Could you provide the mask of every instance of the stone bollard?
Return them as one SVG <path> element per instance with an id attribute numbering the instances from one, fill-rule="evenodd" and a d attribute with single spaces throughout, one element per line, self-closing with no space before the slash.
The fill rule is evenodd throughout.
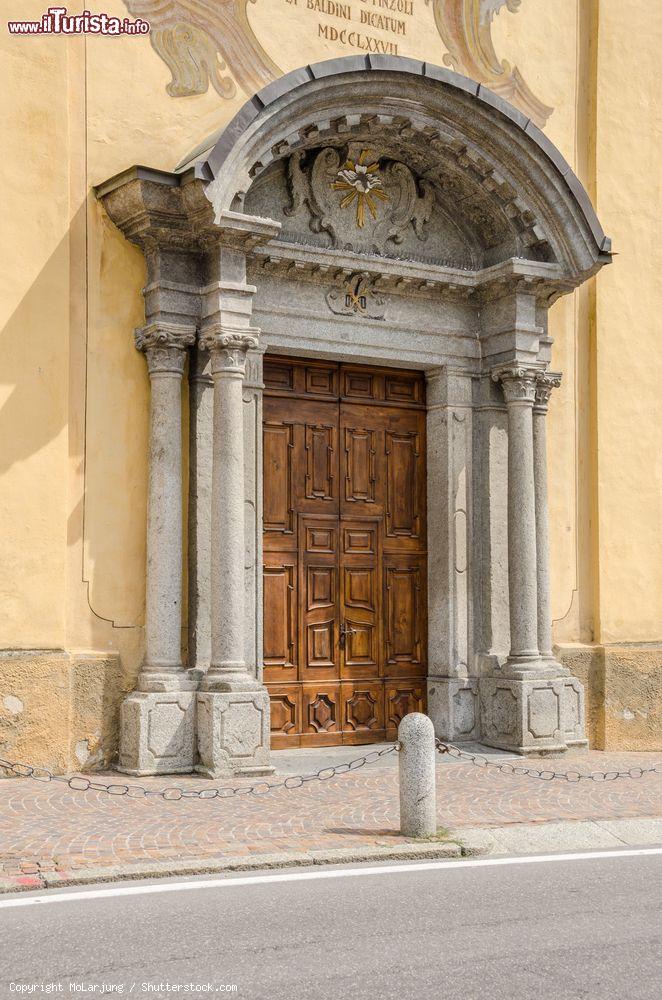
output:
<path id="1" fill-rule="evenodd" d="M 398 738 L 401 746 L 399 754 L 400 812 L 400 826 L 402 835 L 412 837 L 424 837 L 434 835 L 437 829 L 436 815 L 435 762 L 435 737 L 433 724 L 430 718 L 420 713 L 410 713 L 403 718 L 398 727 Z"/>

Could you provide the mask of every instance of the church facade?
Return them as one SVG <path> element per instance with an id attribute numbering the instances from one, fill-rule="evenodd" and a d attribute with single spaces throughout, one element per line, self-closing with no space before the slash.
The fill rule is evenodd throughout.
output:
<path id="1" fill-rule="evenodd" d="M 150 38 L 126 36 L 114 54 L 126 70 L 150 64 L 127 108 L 119 108 L 111 79 L 113 40 L 41 38 L 29 62 L 44 85 L 58 71 L 69 84 L 60 116 L 34 137 L 37 173 L 58 170 L 68 193 L 41 205 L 38 176 L 18 205 L 16 239 L 38 273 L 7 291 L 24 332 L 15 394 L 9 397 L 4 653 L 0 656 L 0 746 L 4 756 L 67 770 L 113 763 L 129 775 L 196 771 L 209 776 L 271 773 L 270 750 L 394 739 L 400 719 L 409 711 L 427 711 L 438 736 L 527 754 L 594 748 L 655 749 L 662 739 L 659 546 L 653 524 L 660 512 L 658 361 L 646 348 L 655 324 L 654 143 L 630 84 L 627 106 L 638 168 L 617 148 L 610 108 L 619 67 L 607 60 L 623 14 L 614 5 L 406 4 L 399 15 L 372 15 L 364 2 L 294 11 L 271 1 L 282 48 L 260 34 L 266 1 L 234 20 L 175 4 L 128 3 L 129 13 L 150 21 Z M 531 53 L 549 62 L 548 95 L 495 53 L 500 43 L 531 68 Z M 551 52 L 544 38 L 572 30 L 574 52 Z M 39 216 L 34 233 L 18 231 L 18 216 Z M 65 49 L 62 65 L 47 64 L 46 46 Z M 164 95 L 159 90 L 164 62 L 173 75 Z M 39 105 L 45 94 L 26 92 L 23 101 Z"/>

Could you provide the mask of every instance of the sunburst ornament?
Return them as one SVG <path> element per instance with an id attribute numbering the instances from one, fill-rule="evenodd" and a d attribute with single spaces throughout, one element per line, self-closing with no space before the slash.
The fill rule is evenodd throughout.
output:
<path id="1" fill-rule="evenodd" d="M 378 161 L 368 162 L 372 151 L 363 149 L 356 161 L 348 159 L 345 163 L 343 168 L 339 170 L 336 178 L 331 184 L 331 189 L 346 193 L 340 203 L 340 208 L 344 209 L 356 202 L 356 221 L 359 228 L 364 228 L 367 207 L 373 219 L 377 218 L 377 201 L 387 201 L 389 197 L 387 193 L 383 188 L 381 179 L 378 175 L 379 165 Z"/>

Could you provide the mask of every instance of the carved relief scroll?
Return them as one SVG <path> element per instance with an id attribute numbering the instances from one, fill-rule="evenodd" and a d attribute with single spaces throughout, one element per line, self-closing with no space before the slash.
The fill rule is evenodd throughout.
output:
<path id="1" fill-rule="evenodd" d="M 124 0 L 128 12 L 150 22 L 152 46 L 171 71 L 172 78 L 166 88 L 172 98 L 206 93 L 211 85 L 222 98 L 232 99 L 238 86 L 248 97 L 285 72 L 261 44 L 250 21 L 249 10 L 261 0 L 217 0 L 213 3 L 196 0 Z M 522 0 L 424 0 L 432 10 L 437 31 L 448 52 L 443 56 L 440 48 L 439 61 L 487 86 L 520 108 L 539 126 L 543 127 L 553 110 L 533 94 L 518 69 L 499 59 L 491 35 L 493 19 L 504 7 L 513 14 L 519 10 Z M 290 9 L 298 16 L 309 16 L 317 20 L 317 35 L 327 43 L 336 40 L 338 56 L 358 51 L 426 58 L 414 50 L 404 51 L 401 45 L 407 36 L 408 24 L 416 15 L 411 0 L 404 0 L 398 5 L 399 17 L 388 17 L 358 8 L 349 1 L 334 5 L 335 19 L 348 26 L 344 32 L 321 15 L 330 11 L 322 2 L 309 2 L 300 8 L 293 4 Z M 354 47 L 343 48 L 343 39 L 355 39 Z M 315 59 L 302 51 L 301 64 Z M 285 5 L 278 16 L 285 17 L 288 9 Z"/>

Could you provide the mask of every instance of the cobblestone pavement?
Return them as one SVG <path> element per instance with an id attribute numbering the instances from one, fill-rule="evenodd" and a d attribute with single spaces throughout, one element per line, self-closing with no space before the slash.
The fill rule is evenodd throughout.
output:
<path id="1" fill-rule="evenodd" d="M 271 853 L 396 844 L 404 842 L 398 833 L 397 755 L 392 754 L 377 765 L 291 789 L 277 789 L 265 795 L 212 800 L 182 799 L 178 801 L 115 797 L 96 791 L 73 791 L 61 783 L 42 784 L 26 778 L 0 778 L 0 875 L 19 877 L 28 885 L 42 871 L 79 872 L 90 865 L 96 868 L 155 860 L 164 861 Z M 545 781 L 522 775 L 507 774 L 440 756 L 437 771 L 438 821 L 444 827 L 489 826 L 557 820 L 595 820 L 662 816 L 662 771 L 634 779 L 592 782 Z M 533 767 L 582 772 L 618 770 L 662 764 L 662 754 L 590 752 L 553 760 L 531 762 Z M 174 784 L 186 789 L 211 787 L 211 783 L 194 777 L 128 779 L 108 771 L 94 780 L 125 781 L 152 789 Z M 346 761 L 361 755 L 363 748 L 347 748 Z"/>

